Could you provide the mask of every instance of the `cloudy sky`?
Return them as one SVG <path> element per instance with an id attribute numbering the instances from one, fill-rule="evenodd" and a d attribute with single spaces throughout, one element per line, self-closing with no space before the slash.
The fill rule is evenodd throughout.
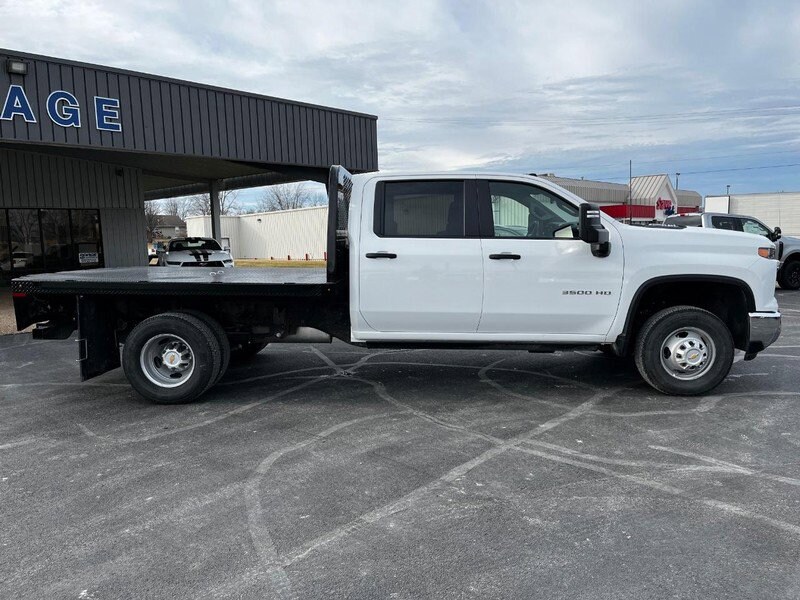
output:
<path id="1" fill-rule="evenodd" d="M 707 194 L 724 193 L 728 183 L 734 193 L 800 189 L 800 3 L 787 1 L 520 1 L 367 0 L 363 2 L 238 0 L 233 2 L 160 0 L 56 2 L 41 0 L 0 0 L 0 47 L 104 64 L 377 114 L 380 163 L 383 169 L 471 169 L 534 172 L 626 182 L 630 159 L 635 174 L 680 172 L 680 186 Z"/>

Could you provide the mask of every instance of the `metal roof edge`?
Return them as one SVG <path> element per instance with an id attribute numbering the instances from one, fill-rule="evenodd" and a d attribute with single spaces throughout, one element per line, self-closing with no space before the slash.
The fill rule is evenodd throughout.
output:
<path id="1" fill-rule="evenodd" d="M 8 49 L 0 47 L 0 55 L 7 55 L 12 58 L 49 61 L 81 68 L 89 68 L 124 75 L 149 78 L 166 82 L 256 98 L 342 114 L 347 114 L 377 121 L 379 117 L 371 114 L 282 98 L 213 85 L 143 72 L 91 63 L 78 61 Z"/>

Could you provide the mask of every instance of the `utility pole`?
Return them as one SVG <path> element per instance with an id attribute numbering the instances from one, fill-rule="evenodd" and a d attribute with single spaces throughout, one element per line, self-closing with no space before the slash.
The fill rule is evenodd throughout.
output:
<path id="1" fill-rule="evenodd" d="M 629 161 L 629 196 L 628 217 L 628 224 L 632 224 L 632 158 Z"/>
<path id="2" fill-rule="evenodd" d="M 729 196 L 730 196 L 730 184 L 726 185 L 726 195 Z"/>

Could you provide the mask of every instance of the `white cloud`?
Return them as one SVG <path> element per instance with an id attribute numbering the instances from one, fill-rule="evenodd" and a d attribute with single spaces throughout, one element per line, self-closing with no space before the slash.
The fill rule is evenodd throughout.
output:
<path id="1" fill-rule="evenodd" d="M 580 167 L 564 174 L 604 173 L 599 165 L 616 164 L 624 171 L 628 157 L 659 170 L 688 170 L 680 157 L 764 153 L 773 148 L 800 148 L 800 110 L 732 114 L 725 110 L 796 105 L 800 63 L 800 6 L 792 2 L 656 1 L 527 1 L 463 2 L 440 0 L 322 2 L 238 0 L 85 2 L 35 0 L 24 3 L 0 1 L 4 30 L 3 44 L 11 48 L 122 67 L 379 114 L 380 164 L 388 168 L 439 169 L 499 167 L 532 170 L 563 165 Z M 709 111 L 708 118 L 674 115 Z M 635 120 L 636 115 L 673 115 Z M 695 186 L 701 188 L 705 180 L 698 175 Z"/>

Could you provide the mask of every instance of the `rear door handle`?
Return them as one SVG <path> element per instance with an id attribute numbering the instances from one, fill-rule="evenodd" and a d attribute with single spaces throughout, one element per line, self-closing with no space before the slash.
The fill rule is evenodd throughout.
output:
<path id="1" fill-rule="evenodd" d="M 370 259 L 376 259 L 380 258 L 393 259 L 397 258 L 397 254 L 393 253 L 385 252 L 373 252 L 371 253 L 367 253 L 365 256 Z"/>
<path id="2" fill-rule="evenodd" d="M 510 253 L 500 253 L 498 254 L 490 254 L 489 257 L 492 260 L 520 260 L 522 255 Z"/>

